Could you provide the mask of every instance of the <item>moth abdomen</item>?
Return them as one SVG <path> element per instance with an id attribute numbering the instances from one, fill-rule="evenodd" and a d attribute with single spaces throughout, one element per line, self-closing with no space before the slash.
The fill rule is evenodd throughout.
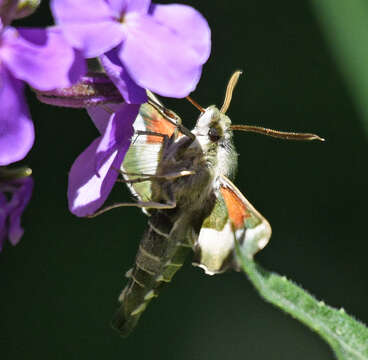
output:
<path id="1" fill-rule="evenodd" d="M 112 321 L 112 326 L 124 337 L 128 336 L 137 324 L 140 317 L 151 299 L 158 295 L 157 294 L 154 289 L 156 275 L 152 275 L 141 269 L 135 267 L 132 273 L 127 285 L 122 292 L 119 298 L 121 304 Z"/>
<path id="2" fill-rule="evenodd" d="M 175 243 L 175 239 L 171 238 L 168 229 L 167 219 L 160 220 L 161 216 L 153 216 L 149 223 L 149 228 L 144 235 L 138 250 L 134 267 L 128 274 L 129 278 L 128 283 L 120 295 L 119 300 L 121 304 L 112 321 L 112 326 L 124 337 L 128 336 L 137 324 L 140 317 L 151 300 L 158 296 L 159 292 L 165 283 L 170 282 L 175 273 L 181 268 L 188 254 L 191 250 L 191 246 L 179 243 Z"/>

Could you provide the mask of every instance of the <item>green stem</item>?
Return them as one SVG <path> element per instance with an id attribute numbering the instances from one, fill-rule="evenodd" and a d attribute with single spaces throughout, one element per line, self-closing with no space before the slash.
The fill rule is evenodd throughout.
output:
<path id="1" fill-rule="evenodd" d="M 263 298 L 300 321 L 316 332 L 331 345 L 338 359 L 353 359 L 368 360 L 368 330 L 364 325 L 345 313 L 344 309 L 335 309 L 327 305 L 322 301 L 318 301 L 304 290 L 296 285 L 285 277 L 272 272 L 265 270 L 253 261 L 241 254 L 239 247 L 237 247 L 236 252 L 244 271 Z"/>

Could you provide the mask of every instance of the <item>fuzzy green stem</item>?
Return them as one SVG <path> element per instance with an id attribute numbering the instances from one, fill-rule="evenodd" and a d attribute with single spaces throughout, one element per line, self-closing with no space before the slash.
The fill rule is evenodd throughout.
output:
<path id="1" fill-rule="evenodd" d="M 272 272 L 269 272 L 242 254 L 238 244 L 236 251 L 239 261 L 244 271 L 250 280 L 264 299 L 281 309 L 303 323 L 316 332 L 331 346 L 339 360 L 368 360 L 368 330 L 366 326 L 345 313 L 344 309 L 335 309 L 316 299 L 299 287 L 285 277 Z"/>

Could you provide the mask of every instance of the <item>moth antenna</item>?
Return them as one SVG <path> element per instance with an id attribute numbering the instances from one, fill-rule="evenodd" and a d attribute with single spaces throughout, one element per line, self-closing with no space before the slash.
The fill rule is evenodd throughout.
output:
<path id="1" fill-rule="evenodd" d="M 229 81 L 227 87 L 226 91 L 225 96 L 224 102 L 220 110 L 221 113 L 225 114 L 229 107 L 231 102 L 233 91 L 241 74 L 242 74 L 242 71 L 238 70 L 234 72 Z"/>
<path id="2" fill-rule="evenodd" d="M 187 96 L 186 99 L 193 105 L 201 112 L 204 113 L 205 111 L 205 109 L 199 105 L 196 101 L 191 98 L 192 97 Z"/>
<path id="3" fill-rule="evenodd" d="M 267 128 L 255 126 L 247 125 L 231 125 L 231 130 L 236 130 L 248 132 L 252 132 L 261 134 L 272 137 L 286 140 L 309 141 L 315 140 L 322 141 L 326 140 L 315 134 L 309 133 L 284 132 Z"/>

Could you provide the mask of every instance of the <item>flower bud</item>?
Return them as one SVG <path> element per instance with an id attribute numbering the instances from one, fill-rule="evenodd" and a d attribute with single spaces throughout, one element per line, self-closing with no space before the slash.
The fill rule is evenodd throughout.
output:
<path id="1" fill-rule="evenodd" d="M 109 78 L 103 73 L 90 73 L 85 76 L 83 76 L 79 82 L 72 86 L 67 88 L 59 88 L 49 91 L 41 91 L 33 89 L 36 93 L 38 99 L 42 102 L 50 105 L 75 108 L 84 108 L 90 106 L 94 106 L 103 104 L 120 103 L 124 102 L 124 101 L 121 95 Z"/>
<path id="2" fill-rule="evenodd" d="M 30 176 L 32 173 L 32 169 L 28 167 L 24 166 L 20 167 L 0 167 L 0 182 L 4 180 L 10 181 Z"/>
<path id="3" fill-rule="evenodd" d="M 14 19 L 18 19 L 23 18 L 29 16 L 35 12 L 39 6 L 41 2 L 41 0 L 20 0 L 18 3 L 16 10 L 15 9 Z"/>

